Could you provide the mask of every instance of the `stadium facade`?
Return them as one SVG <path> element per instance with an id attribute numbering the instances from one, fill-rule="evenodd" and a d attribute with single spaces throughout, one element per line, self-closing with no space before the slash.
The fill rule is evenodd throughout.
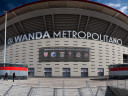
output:
<path id="1" fill-rule="evenodd" d="M 39 1 L 23 5 L 12 10 L 8 11 L 7 28 L 7 53 L 6 62 L 11 63 L 20 63 L 28 65 L 28 72 L 30 76 L 53 77 L 77 77 L 98 76 L 108 76 L 108 65 L 122 63 L 128 63 L 128 47 L 127 49 L 128 41 L 128 19 L 126 15 L 117 10 L 112 8 L 105 5 L 90 1 L 84 0 L 42 0 L 44 1 Z M 4 26 L 5 14 L 0 17 L 0 62 L 3 62 L 4 36 L 4 30 L 5 30 Z"/>

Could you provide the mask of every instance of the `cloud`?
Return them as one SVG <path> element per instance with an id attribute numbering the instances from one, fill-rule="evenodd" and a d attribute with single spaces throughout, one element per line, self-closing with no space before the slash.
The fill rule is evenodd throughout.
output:
<path id="1" fill-rule="evenodd" d="M 119 9 L 119 10 L 124 13 L 127 13 L 128 6 L 124 6 Z"/>
<path id="2" fill-rule="evenodd" d="M 107 5 L 115 8 L 120 7 L 121 7 L 121 4 L 119 4 L 109 3 L 105 4 Z"/>
<path id="3" fill-rule="evenodd" d="M 115 3 L 117 4 L 112 3 L 109 3 L 105 4 L 116 9 L 122 12 L 123 13 L 128 14 L 128 10 L 127 12 L 128 9 L 128 6 L 125 4 Z"/>

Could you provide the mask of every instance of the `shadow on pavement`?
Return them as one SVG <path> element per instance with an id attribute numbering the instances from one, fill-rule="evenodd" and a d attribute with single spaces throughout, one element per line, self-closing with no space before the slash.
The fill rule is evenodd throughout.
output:
<path id="1" fill-rule="evenodd" d="M 107 77 L 93 77 L 95 78 L 90 78 L 90 80 L 94 80 L 105 81 L 109 78 Z"/>

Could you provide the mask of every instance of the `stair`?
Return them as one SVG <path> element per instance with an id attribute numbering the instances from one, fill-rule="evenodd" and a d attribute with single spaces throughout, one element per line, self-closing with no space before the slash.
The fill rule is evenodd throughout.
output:
<path id="1" fill-rule="evenodd" d="M 43 87 L 39 87 L 25 86 L 18 85 L 4 84 L 1 83 L 0 86 L 0 96 L 9 96 L 7 95 L 12 96 L 35 96 L 33 95 L 40 96 L 63 96 L 63 92 L 64 94 L 64 96 L 91 96 L 91 91 L 90 93 L 89 88 L 85 87 L 77 88 L 65 88 L 63 89 L 62 87 L 58 88 Z M 113 93 L 108 87 L 104 86 L 99 86 L 101 87 L 91 87 L 92 93 L 93 91 L 94 96 L 116 96 Z"/>
<path id="2" fill-rule="evenodd" d="M 39 88 L 35 87 L 31 90 L 33 90 L 31 94 L 31 96 L 35 96 L 33 95 L 40 96 L 53 96 L 54 92 L 54 88 L 50 88 L 40 87 Z"/>
<path id="3" fill-rule="evenodd" d="M 9 89 L 12 85 L 6 84 L 2 84 L 1 82 L 0 87 L 0 96 L 3 96 Z"/>
<path id="4" fill-rule="evenodd" d="M 81 92 L 83 93 L 83 96 L 91 96 L 91 94 L 88 88 L 84 87 L 86 88 L 81 88 Z"/>
<path id="5" fill-rule="evenodd" d="M 79 93 L 78 89 L 76 88 L 65 88 L 64 90 L 61 88 L 56 88 L 56 95 L 54 96 L 62 96 L 62 95 L 64 91 L 65 96 L 80 96 Z"/>
<path id="6" fill-rule="evenodd" d="M 27 96 L 28 93 L 31 87 L 29 86 L 23 86 L 17 85 L 13 85 L 13 86 L 8 92 L 9 96 Z M 5 94 L 5 96 L 6 96 L 6 95 Z M 8 96 L 8 95 L 7 94 L 7 96 Z"/>
<path id="7" fill-rule="evenodd" d="M 109 88 L 105 86 L 106 87 L 101 87 L 104 91 L 105 89 L 105 96 L 115 96 L 111 90 L 110 88 L 109 90 Z"/>

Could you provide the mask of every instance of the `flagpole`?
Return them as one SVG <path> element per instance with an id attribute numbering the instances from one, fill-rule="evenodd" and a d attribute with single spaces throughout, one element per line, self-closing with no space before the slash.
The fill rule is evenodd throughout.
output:
<path id="1" fill-rule="evenodd" d="M 7 21 L 7 11 L 3 11 L 5 12 L 5 30 L 4 43 L 4 63 L 6 63 L 6 33 Z"/>

